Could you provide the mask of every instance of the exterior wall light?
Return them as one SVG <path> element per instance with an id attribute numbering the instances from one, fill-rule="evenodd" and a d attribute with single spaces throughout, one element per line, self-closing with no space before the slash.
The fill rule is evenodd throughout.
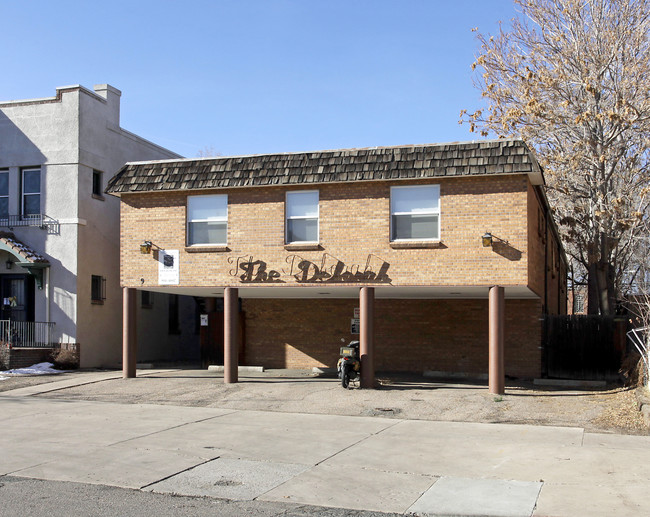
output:
<path id="1" fill-rule="evenodd" d="M 152 243 L 151 241 L 144 241 L 140 246 L 140 250 L 141 254 L 149 254 L 151 253 Z"/>
<path id="2" fill-rule="evenodd" d="M 7 259 L 6 264 L 6 268 L 7 270 L 11 270 L 13 266 L 13 261 L 11 259 Z"/>
<path id="3" fill-rule="evenodd" d="M 493 242 L 493 239 L 492 234 L 486 231 L 486 232 L 482 237 L 482 243 L 483 247 L 491 247 Z"/>

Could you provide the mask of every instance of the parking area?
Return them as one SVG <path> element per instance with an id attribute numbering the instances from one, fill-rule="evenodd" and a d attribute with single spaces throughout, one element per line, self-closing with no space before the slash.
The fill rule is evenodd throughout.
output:
<path id="1" fill-rule="evenodd" d="M 335 377 L 316 374 L 306 370 L 269 370 L 262 373 L 240 373 L 238 384 L 224 384 L 222 374 L 202 369 L 170 369 L 165 370 L 140 370 L 134 379 L 122 379 L 120 372 L 107 373 L 102 380 L 83 384 L 84 377 L 98 374 L 83 371 L 39 378 L 11 378 L 0 382 L 0 390 L 5 391 L 37 383 L 67 380 L 65 387 L 51 391 L 44 390 L 39 396 L 49 398 L 106 401 L 124 403 L 143 403 L 201 407 L 323 414 L 443 421 L 528 424 L 555 426 L 581 427 L 588 431 L 612 432 L 628 434 L 649 434 L 641 416 L 633 389 L 612 385 L 600 389 L 539 387 L 527 382 L 508 381 L 504 396 L 489 395 L 485 380 L 448 381 L 415 375 L 378 373 L 376 390 L 343 389 Z"/>

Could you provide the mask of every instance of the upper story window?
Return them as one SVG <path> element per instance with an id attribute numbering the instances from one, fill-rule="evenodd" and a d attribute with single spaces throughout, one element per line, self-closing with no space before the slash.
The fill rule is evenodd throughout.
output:
<path id="1" fill-rule="evenodd" d="M 0 170 L 0 219 L 7 219 L 9 214 L 9 174 L 8 170 Z"/>
<path id="2" fill-rule="evenodd" d="M 221 195 L 212 195 L 188 196 L 187 209 L 187 237 L 188 245 L 197 245 L 214 244 L 223 245 L 227 244 L 227 233 L 228 199 L 226 194 Z"/>
<path id="3" fill-rule="evenodd" d="M 410 240 L 424 241 L 440 239 L 440 209 L 439 200 L 440 194 L 439 185 L 422 185 L 418 186 L 405 186 L 391 187 L 391 241 Z"/>
<path id="4" fill-rule="evenodd" d="M 104 277 L 97 275 L 91 275 L 91 302 L 97 304 L 102 304 L 106 298 L 105 291 L 106 293 L 106 280 Z"/>
<path id="5" fill-rule="evenodd" d="M 315 243 L 319 241 L 319 191 L 297 191 L 297 192 L 287 192 L 285 209 L 286 217 L 286 243 L 308 242 Z"/>
<path id="6" fill-rule="evenodd" d="M 22 170 L 22 190 L 21 211 L 22 215 L 35 215 L 41 213 L 41 172 L 40 168 L 26 168 Z"/>
<path id="7" fill-rule="evenodd" d="M 103 199 L 103 187 L 102 189 L 103 183 L 102 179 L 104 174 L 98 170 L 93 170 L 92 177 L 92 193 L 93 197 Z"/>

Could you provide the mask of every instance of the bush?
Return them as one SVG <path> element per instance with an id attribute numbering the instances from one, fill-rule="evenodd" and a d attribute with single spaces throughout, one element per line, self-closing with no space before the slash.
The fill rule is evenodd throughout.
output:
<path id="1" fill-rule="evenodd" d="M 635 351 L 628 354 L 623 358 L 621 367 L 619 371 L 625 380 L 625 385 L 632 387 L 639 387 L 643 385 L 644 378 L 646 374 L 644 361 L 640 354 Z"/>
<path id="2" fill-rule="evenodd" d="M 77 352 L 72 350 L 66 349 L 56 349 L 52 351 L 52 361 L 54 365 L 54 368 L 65 370 L 78 369 L 79 367 L 79 357 Z"/>

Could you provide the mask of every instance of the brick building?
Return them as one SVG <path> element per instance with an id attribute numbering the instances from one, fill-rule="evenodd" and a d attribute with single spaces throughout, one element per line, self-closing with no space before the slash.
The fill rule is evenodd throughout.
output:
<path id="1" fill-rule="evenodd" d="M 542 375 L 541 315 L 566 313 L 566 262 L 544 193 L 542 172 L 534 156 L 521 140 L 478 142 L 132 163 L 125 165 L 109 183 L 108 192 L 121 198 L 121 281 L 125 295 L 125 315 L 131 310 L 135 289 L 205 297 L 210 327 L 203 333 L 225 337 L 226 371 L 238 363 L 275 368 L 335 367 L 341 339 L 360 338 L 367 371 L 430 371 L 479 375 L 488 373 L 490 332 L 505 348 L 495 357 L 505 363 L 505 375 L 530 378 Z M 124 371 L 134 350 L 127 336 L 134 330 L 127 318 Z"/>

